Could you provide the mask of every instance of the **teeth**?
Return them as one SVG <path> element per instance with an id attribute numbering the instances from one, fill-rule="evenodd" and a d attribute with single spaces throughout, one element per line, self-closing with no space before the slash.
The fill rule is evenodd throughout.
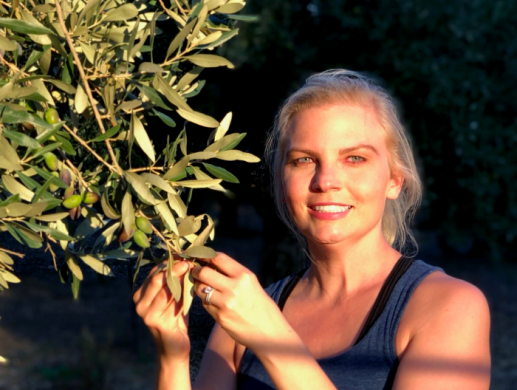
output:
<path id="1" fill-rule="evenodd" d="M 351 208 L 351 206 L 341 206 L 331 205 L 328 205 L 324 206 L 313 206 L 312 209 L 319 212 L 330 213 L 343 212 Z"/>

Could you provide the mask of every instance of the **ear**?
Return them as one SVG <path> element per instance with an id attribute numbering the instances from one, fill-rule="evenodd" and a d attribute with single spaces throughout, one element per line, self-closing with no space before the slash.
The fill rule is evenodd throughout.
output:
<path id="1" fill-rule="evenodd" d="M 389 199 L 393 200 L 398 198 L 404 182 L 404 177 L 401 173 L 397 172 L 393 172 L 386 191 L 386 198 Z"/>

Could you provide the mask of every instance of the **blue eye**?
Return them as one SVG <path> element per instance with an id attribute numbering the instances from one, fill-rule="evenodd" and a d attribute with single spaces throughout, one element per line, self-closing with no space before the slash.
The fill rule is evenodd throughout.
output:
<path id="1" fill-rule="evenodd" d="M 311 162 L 311 158 L 307 157 L 302 157 L 304 158 L 300 158 L 296 160 L 297 162 L 302 163 L 306 163 Z"/>
<path id="2" fill-rule="evenodd" d="M 361 162 L 365 160 L 363 157 L 357 156 L 351 156 L 348 158 L 350 162 L 356 163 Z"/>

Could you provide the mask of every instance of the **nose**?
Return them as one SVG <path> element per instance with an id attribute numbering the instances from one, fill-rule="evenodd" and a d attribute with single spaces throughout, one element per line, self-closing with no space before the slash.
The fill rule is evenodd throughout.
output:
<path id="1" fill-rule="evenodd" d="M 311 191 L 316 192 L 323 192 L 336 191 L 342 189 L 342 184 L 340 176 L 335 164 L 321 164 L 317 166 L 317 167 L 314 175 L 311 182 L 310 187 Z"/>

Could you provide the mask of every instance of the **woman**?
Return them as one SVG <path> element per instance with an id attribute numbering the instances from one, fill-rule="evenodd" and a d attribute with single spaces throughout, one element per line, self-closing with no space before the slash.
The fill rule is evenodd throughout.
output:
<path id="1" fill-rule="evenodd" d="M 489 386 L 490 364 L 489 341 L 489 314 L 485 297 L 474 286 L 446 275 L 440 269 L 403 257 L 400 252 L 412 238 L 408 226 L 422 193 L 410 147 L 390 97 L 382 89 L 360 74 L 341 69 L 314 75 L 286 101 L 277 118 L 268 146 L 272 168 L 275 197 L 281 218 L 294 230 L 310 254 L 311 266 L 300 274 L 276 283 L 264 291 L 253 274 L 234 260 L 221 253 L 206 266 L 193 268 L 197 294 L 216 322 L 207 346 L 194 389 L 395 389 L 399 390 L 452 389 L 486 390 Z M 190 389 L 187 325 L 179 303 L 172 301 L 162 272 L 146 281 L 134 295 L 137 311 L 152 332 L 160 352 L 159 389 Z M 175 264 L 173 273 L 181 278 L 190 266 L 187 262 Z"/>

